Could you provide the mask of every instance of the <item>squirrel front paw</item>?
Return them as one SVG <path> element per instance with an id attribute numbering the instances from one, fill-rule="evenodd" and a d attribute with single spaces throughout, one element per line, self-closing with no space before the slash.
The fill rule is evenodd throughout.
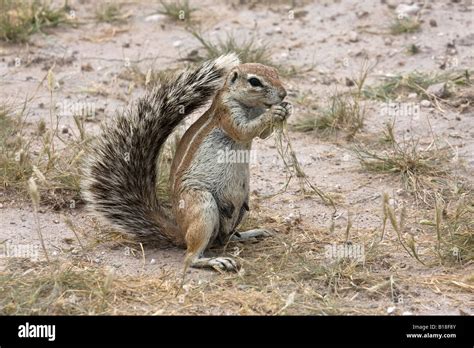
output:
<path id="1" fill-rule="evenodd" d="M 274 104 L 271 108 L 271 110 L 272 118 L 273 122 L 278 122 L 278 123 L 282 122 L 288 118 L 291 114 L 292 110 L 292 105 L 287 102 L 283 102 L 275 106 Z"/>

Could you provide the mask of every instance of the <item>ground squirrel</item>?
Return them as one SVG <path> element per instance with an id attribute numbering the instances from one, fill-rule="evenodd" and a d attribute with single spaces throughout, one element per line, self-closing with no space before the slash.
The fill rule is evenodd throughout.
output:
<path id="1" fill-rule="evenodd" d="M 260 229 L 237 233 L 236 228 L 249 210 L 249 163 L 238 161 L 219 161 L 219 151 L 250 151 L 253 137 L 267 138 L 272 132 L 274 123 L 286 119 L 290 113 L 291 105 L 283 101 L 287 93 L 274 68 L 254 63 L 240 64 L 236 54 L 227 54 L 165 81 L 139 100 L 137 106 L 126 114 L 120 116 L 110 125 L 106 126 L 88 157 L 84 172 L 83 188 L 84 198 L 90 207 L 114 226 L 141 237 L 160 239 L 186 248 L 185 267 L 208 267 L 230 270 L 238 269 L 238 263 L 230 257 L 204 258 L 203 253 L 214 241 L 227 241 L 230 237 L 241 240 L 252 237 L 268 235 L 268 231 Z M 170 183 L 172 210 L 166 209 L 156 196 L 157 159 L 164 142 L 184 118 L 211 99 L 212 105 L 185 133 L 181 139 L 171 166 Z"/>

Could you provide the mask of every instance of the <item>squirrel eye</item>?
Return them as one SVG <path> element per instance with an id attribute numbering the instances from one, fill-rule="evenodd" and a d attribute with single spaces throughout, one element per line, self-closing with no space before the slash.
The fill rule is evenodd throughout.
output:
<path id="1" fill-rule="evenodd" d="M 263 86 L 260 80 L 256 78 L 252 78 L 248 79 L 248 82 L 254 87 L 263 87 Z"/>

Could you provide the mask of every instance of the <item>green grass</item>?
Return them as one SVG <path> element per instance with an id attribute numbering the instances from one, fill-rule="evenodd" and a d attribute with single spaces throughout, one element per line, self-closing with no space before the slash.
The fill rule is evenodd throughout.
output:
<path id="1" fill-rule="evenodd" d="M 227 33 L 226 37 L 213 41 L 206 38 L 199 32 L 191 30 L 191 34 L 198 40 L 201 45 L 200 50 L 205 52 L 203 56 L 189 57 L 189 61 L 200 62 L 207 60 L 214 59 L 222 55 L 233 52 L 239 56 L 241 63 L 258 63 L 276 68 L 280 76 L 287 77 L 304 77 L 306 73 L 314 69 L 314 65 L 306 66 L 295 66 L 289 63 L 281 64 L 275 63 L 272 59 L 272 49 L 267 43 L 258 41 L 255 37 L 249 37 L 245 39 L 237 38 L 231 33 Z"/>
<path id="2" fill-rule="evenodd" d="M 122 13 L 119 5 L 114 3 L 101 3 L 97 8 L 96 10 L 95 17 L 98 22 L 105 22 L 110 23 L 117 22 L 121 22 L 125 21 L 125 19 Z"/>
<path id="3" fill-rule="evenodd" d="M 412 44 L 408 46 L 406 50 L 407 52 L 407 54 L 412 55 L 418 54 L 420 52 L 420 48 L 415 44 Z"/>
<path id="4" fill-rule="evenodd" d="M 420 30 L 420 23 L 418 19 L 416 18 L 408 17 L 406 18 L 395 18 L 390 27 L 390 30 L 391 34 L 396 35 L 407 33 L 412 33 L 416 32 Z"/>
<path id="5" fill-rule="evenodd" d="M 347 94 L 341 94 L 332 96 L 328 107 L 322 110 L 317 117 L 311 114 L 295 123 L 292 128 L 297 131 L 304 132 L 308 132 L 316 130 L 321 131 L 326 131 L 345 130 L 348 134 L 348 138 L 352 138 L 364 125 L 365 114 L 365 110 L 358 100 Z"/>
<path id="6" fill-rule="evenodd" d="M 269 46 L 265 44 L 257 44 L 254 38 L 252 38 L 245 40 L 237 40 L 232 34 L 228 34 L 226 38 L 222 40 L 218 40 L 217 42 L 213 42 L 203 37 L 203 35 L 193 30 L 192 34 L 201 44 L 201 46 L 205 53 L 201 60 L 205 60 L 214 59 L 224 54 L 235 52 L 239 57 L 242 63 L 260 63 L 266 65 L 274 65 L 271 60 L 271 55 Z"/>
<path id="7" fill-rule="evenodd" d="M 179 21 L 188 22 L 191 18 L 192 12 L 196 11 L 196 9 L 191 7 L 188 0 L 166 1 L 161 0 L 160 3 L 161 7 L 158 12 L 167 16 L 171 19 L 175 21 Z"/>
<path id="8" fill-rule="evenodd" d="M 384 144 L 388 144 L 392 145 L 392 144 L 396 143 L 395 130 L 395 121 L 390 122 L 392 123 L 386 123 L 384 128 L 382 132 L 382 135 L 380 139 L 380 143 Z"/>
<path id="9" fill-rule="evenodd" d="M 17 1 L 9 0 L 0 0 L 0 40 L 11 42 L 24 42 L 28 41 L 29 36 L 35 33 L 40 32 L 46 28 L 54 27 L 67 22 L 66 9 L 66 5 L 59 8 L 53 7 L 49 1 L 43 1 L 39 0 L 29 1 L 21 0 Z"/>

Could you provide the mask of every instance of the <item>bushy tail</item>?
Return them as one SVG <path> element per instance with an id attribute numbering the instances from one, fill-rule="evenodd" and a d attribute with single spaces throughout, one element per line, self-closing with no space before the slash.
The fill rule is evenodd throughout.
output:
<path id="1" fill-rule="evenodd" d="M 229 54 L 205 63 L 194 70 L 188 70 L 165 82 L 139 101 L 136 107 L 127 114 L 119 116 L 111 125 L 105 127 L 97 142 L 93 146 L 85 166 L 82 188 L 84 198 L 91 208 L 114 226 L 126 232 L 132 233 L 139 237 L 149 238 L 176 242 L 167 229 L 174 225 L 167 217 L 156 196 L 157 161 L 161 148 L 168 137 L 184 118 L 203 105 L 222 87 L 228 71 L 240 62 L 235 54 Z"/>

